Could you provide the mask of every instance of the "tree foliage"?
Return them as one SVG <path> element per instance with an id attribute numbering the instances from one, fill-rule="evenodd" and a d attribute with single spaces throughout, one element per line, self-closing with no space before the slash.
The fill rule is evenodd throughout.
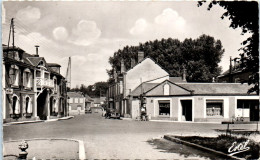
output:
<path id="1" fill-rule="evenodd" d="M 72 92 L 81 92 L 85 95 L 87 95 L 94 98 L 97 97 L 102 97 L 106 96 L 106 92 L 108 88 L 108 83 L 106 82 L 97 82 L 93 85 L 90 85 L 86 87 L 87 86 L 82 85 L 79 87 L 73 88 L 69 90 Z"/>
<path id="2" fill-rule="evenodd" d="M 217 77 L 220 73 L 221 69 L 218 65 L 224 52 L 222 45 L 220 40 L 216 40 L 212 37 L 207 35 L 202 35 L 196 39 L 186 39 L 182 42 L 177 39 L 172 39 L 172 38 L 150 41 L 143 43 L 141 43 L 137 46 L 125 46 L 122 50 L 120 49 L 114 53 L 114 56 L 109 58 L 109 62 L 113 69 L 107 71 L 110 77 L 113 77 L 114 70 L 120 71 L 120 63 L 122 59 L 127 70 L 131 68 L 131 57 L 137 61 L 138 55 L 138 51 L 143 51 L 145 55 L 150 57 L 154 60 L 172 76 L 182 76 L 184 67 L 187 71 L 186 76 L 187 81 L 192 82 L 211 82 L 213 77 Z"/>
<path id="3" fill-rule="evenodd" d="M 209 2 L 208 9 L 209 11 L 214 5 L 218 5 L 222 7 L 226 10 L 221 17 L 223 20 L 223 18 L 227 18 L 231 20 L 230 27 L 235 29 L 237 28 L 241 28 L 242 30 L 242 35 L 246 33 L 250 33 L 252 35 L 242 42 L 241 41 L 241 46 L 243 46 L 239 49 L 240 53 L 240 58 L 241 64 L 240 68 L 244 70 L 245 71 L 249 71 L 253 72 L 249 79 L 249 85 L 254 83 L 254 87 L 249 90 L 249 92 L 253 92 L 256 91 L 258 95 L 259 93 L 259 50 L 258 52 L 259 44 L 259 21 L 258 14 L 259 16 L 258 2 L 254 1 L 248 2 L 250 1 L 236 1 L 232 2 L 228 1 L 214 1 L 210 3 Z M 203 5 L 204 1 L 200 2 L 198 2 L 198 6 L 199 6 Z"/>

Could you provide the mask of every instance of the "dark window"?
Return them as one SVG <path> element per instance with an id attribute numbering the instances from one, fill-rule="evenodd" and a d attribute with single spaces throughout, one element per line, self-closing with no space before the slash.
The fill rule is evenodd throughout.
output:
<path id="1" fill-rule="evenodd" d="M 253 106 L 258 106 L 259 104 L 258 100 L 237 100 L 237 108 L 248 109 Z"/>
<path id="2" fill-rule="evenodd" d="M 168 100 L 164 100 L 166 101 L 159 101 L 159 115 L 165 115 L 169 116 L 170 114 L 170 101 Z"/>

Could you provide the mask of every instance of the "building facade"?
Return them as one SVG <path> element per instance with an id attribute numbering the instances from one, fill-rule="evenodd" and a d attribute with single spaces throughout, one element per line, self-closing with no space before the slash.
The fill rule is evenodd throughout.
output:
<path id="1" fill-rule="evenodd" d="M 35 120 L 40 119 L 44 120 L 53 118 L 58 117 L 62 117 L 67 115 L 66 100 L 67 96 L 66 91 L 66 82 L 64 77 L 59 73 L 60 65 L 56 64 L 49 64 L 45 61 L 44 57 L 39 57 L 37 52 L 35 56 L 27 53 L 23 50 L 17 47 L 8 48 L 7 46 L 3 45 L 3 62 L 2 73 L 3 73 L 2 80 L 2 91 L 3 95 L 2 99 L 3 113 L 3 122 L 22 121 Z"/>
<path id="2" fill-rule="evenodd" d="M 86 99 L 83 93 L 81 92 L 69 92 L 67 93 L 69 98 L 68 99 L 69 111 L 70 115 L 81 114 L 85 114 L 86 106 Z"/>
<path id="3" fill-rule="evenodd" d="M 138 52 L 138 62 L 136 65 L 135 60 L 131 59 L 131 68 L 127 71 L 126 71 L 123 60 L 122 62 L 121 60 L 121 70 L 114 73 L 114 77 L 113 77 L 115 81 L 112 85 L 110 85 L 108 90 L 107 92 L 108 108 L 113 108 L 117 110 L 121 115 L 121 116 L 128 117 L 132 117 L 136 115 L 134 114 L 133 116 L 132 105 L 132 100 L 130 95 L 132 91 L 138 87 L 138 86 L 144 82 L 149 83 L 159 83 L 164 81 L 165 80 L 171 80 L 169 79 L 176 81 L 186 82 L 186 80 L 181 78 L 182 77 L 170 77 L 168 72 L 166 71 L 152 59 L 149 57 L 144 58 L 144 52 Z"/>
<path id="4" fill-rule="evenodd" d="M 248 94 L 247 92 L 250 87 L 246 84 L 234 83 L 174 83 L 168 80 L 163 81 L 165 82 L 152 84 L 144 83 L 138 87 L 131 93 L 132 101 L 132 112 L 133 118 L 139 116 L 140 112 L 140 100 L 138 96 L 141 94 L 141 87 L 143 89 L 145 100 L 146 113 L 153 119 L 165 120 L 182 121 L 205 122 L 215 122 L 230 121 L 236 118 L 243 118 L 243 121 L 259 121 L 259 95 L 253 94 Z"/>

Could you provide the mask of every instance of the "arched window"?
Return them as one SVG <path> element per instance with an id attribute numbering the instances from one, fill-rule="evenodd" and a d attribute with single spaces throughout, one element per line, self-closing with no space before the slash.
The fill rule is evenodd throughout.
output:
<path id="1" fill-rule="evenodd" d="M 15 94 L 12 98 L 12 107 L 13 113 L 11 114 L 20 114 L 20 110 L 19 99 Z"/>
<path id="2" fill-rule="evenodd" d="M 28 111 L 30 103 L 30 98 L 28 96 L 26 99 L 25 110 L 26 108 L 26 113 L 28 113 Z"/>
<path id="3" fill-rule="evenodd" d="M 170 89 L 170 87 L 168 83 L 166 83 L 163 87 L 164 96 L 165 95 L 169 95 Z"/>

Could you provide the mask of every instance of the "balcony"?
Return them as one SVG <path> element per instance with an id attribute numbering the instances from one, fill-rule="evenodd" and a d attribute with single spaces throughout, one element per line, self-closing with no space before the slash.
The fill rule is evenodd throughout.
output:
<path id="1" fill-rule="evenodd" d="M 51 79 L 44 78 L 38 77 L 36 77 L 36 86 L 39 87 L 54 88 L 54 81 Z"/>

